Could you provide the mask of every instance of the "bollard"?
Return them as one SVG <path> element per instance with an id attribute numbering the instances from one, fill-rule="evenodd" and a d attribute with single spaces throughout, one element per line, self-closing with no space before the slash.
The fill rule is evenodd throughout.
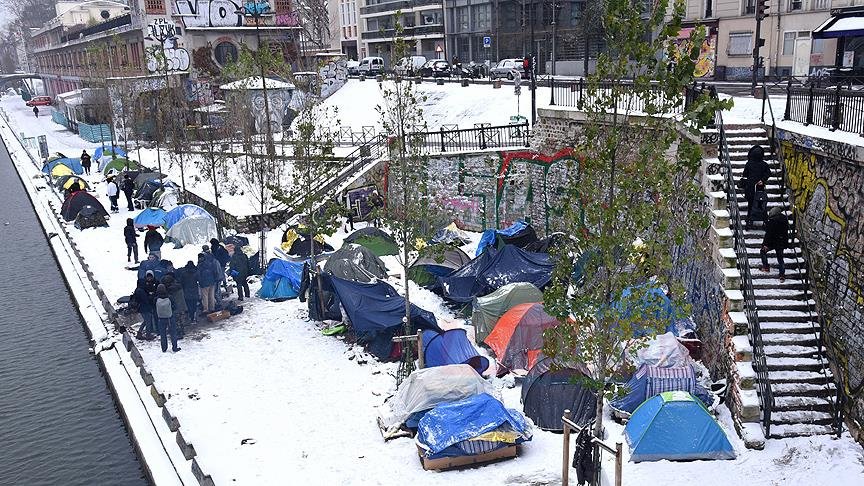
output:
<path id="1" fill-rule="evenodd" d="M 444 84 L 444 79 L 442 78 L 436 78 L 436 84 L 440 86 L 443 86 Z"/>
<path id="2" fill-rule="evenodd" d="M 414 79 L 415 84 L 421 84 L 422 82 L 422 77 L 420 76 L 418 76 L 414 78 Z"/>
<path id="3" fill-rule="evenodd" d="M 360 76 L 359 74 L 359 81 L 361 81 L 361 82 L 366 80 L 366 76 L 361 74 Z"/>
<path id="4" fill-rule="evenodd" d="M 502 86 L 502 81 L 498 79 L 495 79 L 493 82 L 493 89 L 500 89 Z"/>
<path id="5" fill-rule="evenodd" d="M 468 87 L 469 85 L 469 80 L 464 78 L 462 79 L 461 80 L 461 86 L 464 87 Z"/>

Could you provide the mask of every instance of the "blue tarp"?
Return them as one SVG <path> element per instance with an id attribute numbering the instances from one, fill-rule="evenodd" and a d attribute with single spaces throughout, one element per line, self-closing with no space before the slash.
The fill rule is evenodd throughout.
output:
<path id="1" fill-rule="evenodd" d="M 166 211 L 159 208 L 146 208 L 134 218 L 133 222 L 136 227 L 142 228 L 148 226 L 161 227 L 165 222 Z"/>
<path id="2" fill-rule="evenodd" d="M 153 270 L 155 279 L 159 282 L 167 269 L 167 267 L 163 265 L 161 260 L 152 260 L 152 261 L 148 259 L 141 262 L 137 274 L 137 279 L 144 279 L 148 270 Z"/>
<path id="3" fill-rule="evenodd" d="M 649 399 L 635 411 L 624 429 L 625 437 L 631 449 L 631 460 L 635 462 L 667 460 L 735 459 L 735 452 L 723 430 L 699 401 L 686 392 L 667 392 Z"/>
<path id="4" fill-rule="evenodd" d="M 508 424 L 516 432 L 524 436 L 516 442 L 519 443 L 531 439 L 531 433 L 523 415 L 516 410 L 506 409 L 502 403 L 488 394 L 482 393 L 458 401 L 440 405 L 426 413 L 418 424 L 417 439 L 430 450 L 427 456 L 431 457 L 458 443 L 497 429 L 504 424 Z"/>
<path id="5" fill-rule="evenodd" d="M 471 366 L 480 374 L 486 371 L 489 365 L 488 359 L 479 355 L 476 349 L 468 340 L 466 331 L 462 329 L 451 329 L 439 334 L 433 331 L 423 331 L 423 349 L 426 367 L 443 366 L 453 364 L 467 364 Z"/>
<path id="6" fill-rule="evenodd" d="M 103 147 L 100 146 L 95 149 L 93 154 L 92 159 L 97 160 L 101 159 L 103 155 L 109 156 L 113 154 L 118 158 L 127 158 L 127 154 L 122 148 L 116 147 L 106 146 L 103 152 Z"/>
<path id="7" fill-rule="evenodd" d="M 166 213 L 165 218 L 165 225 L 166 229 L 170 229 L 175 224 L 179 221 L 186 218 L 186 217 L 200 215 L 208 217 L 215 221 L 215 220 L 207 211 L 200 207 L 192 204 L 184 204 L 176 207 Z"/>
<path id="8" fill-rule="evenodd" d="M 50 161 L 43 165 L 42 172 L 49 175 L 56 165 L 61 164 L 66 166 L 70 168 L 74 173 L 79 175 L 85 173 L 79 159 L 69 158 L 60 158 Z"/>
<path id="9" fill-rule="evenodd" d="M 470 302 L 474 297 L 486 295 L 509 283 L 520 282 L 529 282 L 541 289 L 550 281 L 554 266 L 548 254 L 527 252 L 512 245 L 505 245 L 500 251 L 490 247 L 484 253 L 450 275 L 438 278 L 445 298 L 457 302 Z"/>
<path id="10" fill-rule="evenodd" d="M 281 300 L 294 298 L 298 296 L 301 283 L 301 279 L 303 267 L 303 263 L 284 261 L 286 260 L 273 259 L 268 266 L 267 270 L 262 281 L 261 287 L 258 293 L 259 297 L 270 300 Z"/>
<path id="11" fill-rule="evenodd" d="M 489 229 L 485 230 L 482 235 L 474 256 L 479 256 L 487 246 L 496 247 L 497 235 L 506 236 L 513 236 L 528 227 L 527 223 L 521 220 L 514 223 L 509 227 L 501 230 Z"/>

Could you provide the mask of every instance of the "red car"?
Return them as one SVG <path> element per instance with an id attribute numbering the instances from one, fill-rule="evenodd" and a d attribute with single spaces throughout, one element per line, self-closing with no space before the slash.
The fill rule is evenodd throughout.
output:
<path id="1" fill-rule="evenodd" d="M 30 100 L 26 102 L 26 106 L 30 107 L 37 106 L 50 106 L 52 103 L 52 98 L 49 96 L 35 96 Z"/>

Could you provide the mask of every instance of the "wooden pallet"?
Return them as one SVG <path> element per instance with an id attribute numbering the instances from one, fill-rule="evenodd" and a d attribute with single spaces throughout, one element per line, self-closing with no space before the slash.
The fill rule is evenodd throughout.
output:
<path id="1" fill-rule="evenodd" d="M 445 470 L 512 458 L 517 456 L 517 445 L 512 445 L 494 451 L 482 454 L 453 457 L 447 457 L 435 459 L 430 459 L 425 457 L 423 449 L 418 446 L 418 453 L 424 470 Z"/>

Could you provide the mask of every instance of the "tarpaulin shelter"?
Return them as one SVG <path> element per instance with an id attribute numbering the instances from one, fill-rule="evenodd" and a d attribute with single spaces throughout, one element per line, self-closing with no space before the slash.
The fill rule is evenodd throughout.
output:
<path id="1" fill-rule="evenodd" d="M 213 238 L 217 237 L 217 229 L 215 220 L 207 214 L 195 214 L 193 215 L 184 217 L 172 225 L 166 232 L 166 237 L 181 245 L 194 244 L 207 244 Z M 169 213 L 166 216 L 166 225 Z"/>
<path id="2" fill-rule="evenodd" d="M 395 255 L 399 252 L 399 247 L 394 238 L 385 232 L 375 227 L 365 227 L 357 230 L 345 238 L 344 242 L 356 244 L 369 248 L 376 256 Z"/>
<path id="3" fill-rule="evenodd" d="M 659 320 L 668 322 L 666 329 L 675 327 L 676 314 L 672 304 L 663 289 L 645 284 L 646 285 L 625 288 L 621 294 L 621 299 L 612 304 L 618 314 L 627 319 L 631 318 L 634 314 L 653 318 Z M 633 328 L 634 337 L 642 337 L 654 332 L 637 324 Z"/>
<path id="4" fill-rule="evenodd" d="M 67 196 L 61 208 L 61 214 L 66 221 L 73 221 L 84 206 L 91 206 L 103 215 L 107 217 L 108 213 L 97 199 L 91 194 L 85 191 L 78 191 Z"/>
<path id="5" fill-rule="evenodd" d="M 290 299 L 298 296 L 300 288 L 303 264 L 277 259 L 273 259 L 269 263 L 261 283 L 261 287 L 257 294 L 264 299 L 276 301 Z"/>
<path id="6" fill-rule="evenodd" d="M 541 357 L 522 381 L 521 398 L 524 414 L 533 421 L 535 425 L 544 430 L 555 431 L 563 430 L 561 418 L 567 409 L 573 413 L 572 420 L 579 425 L 585 425 L 592 421 L 596 415 L 596 403 L 597 397 L 595 391 L 583 385 L 579 380 L 589 376 L 584 366 L 571 365 L 567 363 L 557 363 L 550 357 Z"/>
<path id="7" fill-rule="evenodd" d="M 543 293 L 533 284 L 526 282 L 516 282 L 504 286 L 485 296 L 474 298 L 472 302 L 472 324 L 475 329 L 475 336 L 478 341 L 483 340 L 491 331 L 502 315 L 513 307 L 519 304 L 541 302 L 543 301 Z"/>
<path id="8" fill-rule="evenodd" d="M 42 168 L 42 172 L 57 177 L 64 175 L 75 174 L 80 175 L 84 173 L 84 171 L 79 159 L 67 158 L 56 158 L 45 163 Z"/>
<path id="9" fill-rule="evenodd" d="M 448 276 L 439 278 L 443 296 L 449 300 L 456 302 L 470 302 L 474 297 L 486 295 L 510 283 L 519 282 L 530 282 L 540 289 L 550 281 L 554 266 L 548 254 L 527 252 L 512 245 L 506 245 L 500 251 L 490 247 L 481 255 Z"/>
<path id="10" fill-rule="evenodd" d="M 105 227 L 109 226 L 105 217 L 104 208 L 99 208 L 85 204 L 78 213 L 75 219 L 74 226 L 80 230 L 95 227 Z"/>
<path id="11" fill-rule="evenodd" d="M 377 279 L 385 279 L 387 275 L 387 269 L 384 263 L 369 248 L 354 244 L 344 244 L 340 249 L 330 255 L 324 267 L 323 271 L 341 279 L 362 282 L 370 282 Z"/>
<path id="12" fill-rule="evenodd" d="M 311 257 L 312 249 L 313 244 L 316 255 L 334 251 L 333 247 L 325 242 L 323 235 L 317 235 L 313 240 L 308 233 L 293 227 L 287 229 L 283 234 L 282 243 L 281 247 L 285 250 L 288 255 L 304 257 Z"/>
<path id="13" fill-rule="evenodd" d="M 670 460 L 705 460 L 735 459 L 735 452 L 724 431 L 699 401 L 687 392 L 677 391 L 662 393 L 651 398 L 644 403 L 635 411 L 624 429 L 625 438 L 631 449 L 631 457 L 632 462 Z"/>
<path id="14" fill-rule="evenodd" d="M 514 223 L 507 228 L 499 230 L 493 229 L 488 229 L 483 232 L 479 243 L 475 255 L 480 255 L 486 247 L 492 247 L 499 248 L 505 245 L 513 245 L 520 248 L 524 248 L 538 239 L 535 231 L 531 225 L 521 220 Z"/>
<path id="15" fill-rule="evenodd" d="M 434 234 L 430 241 L 433 244 L 443 244 L 459 246 L 464 245 L 470 242 L 470 239 L 466 233 L 458 228 L 455 221 L 447 226 L 440 229 Z"/>
<path id="16" fill-rule="evenodd" d="M 611 401 L 610 406 L 622 415 L 632 414 L 642 403 L 654 396 L 667 391 L 684 391 L 699 397 L 708 406 L 712 406 L 713 400 L 709 393 L 698 384 L 694 369 L 689 365 L 681 367 L 671 367 L 663 368 L 642 364 L 623 387 L 627 390 L 627 394 Z"/>
<path id="17" fill-rule="evenodd" d="M 155 189 L 148 205 L 151 207 L 160 208 L 167 210 L 172 209 L 178 205 L 180 199 L 179 194 L 179 190 L 173 182 L 166 181 L 163 188 Z"/>
<path id="18" fill-rule="evenodd" d="M 428 246 L 420 250 L 419 255 L 409 267 L 408 272 L 409 278 L 419 285 L 428 287 L 437 285 L 437 277 L 445 276 L 467 264 L 470 260 L 467 254 L 457 247 L 452 247 Z"/>
<path id="19" fill-rule="evenodd" d="M 214 227 L 215 225 L 215 219 L 204 209 L 198 206 L 191 204 L 184 204 L 174 208 L 171 210 L 166 212 L 165 219 L 165 227 L 169 229 L 182 220 L 190 217 L 197 216 L 208 218 L 214 221 Z"/>
<path id="20" fill-rule="evenodd" d="M 133 183 L 134 183 L 136 192 L 149 181 L 154 180 L 159 180 L 160 176 L 164 177 L 164 175 L 157 172 L 144 171 L 140 173 L 134 178 Z"/>
<path id="21" fill-rule="evenodd" d="M 309 318 L 314 321 L 342 321 L 343 317 L 340 307 L 340 302 L 332 283 L 332 277 L 328 274 L 322 273 L 320 279 L 314 277 L 310 277 L 308 270 L 304 268 L 301 279 L 302 285 L 308 286 L 308 306 Z M 300 295 L 301 301 L 304 297 L 304 289 L 301 285 Z"/>
<path id="22" fill-rule="evenodd" d="M 487 358 L 480 355 L 468 339 L 465 329 L 455 328 L 440 333 L 432 331 L 423 331 L 423 353 L 426 367 L 432 367 L 456 364 L 468 364 L 480 374 L 486 371 L 490 365 Z"/>
<path id="23" fill-rule="evenodd" d="M 536 361 L 543 347 L 543 330 L 559 325 L 558 320 L 544 312 L 543 305 L 538 303 L 527 303 L 515 306 L 509 310 L 499 319 L 491 333 L 483 340 L 495 353 L 498 360 L 501 365 L 511 370 L 519 369 L 530 370 Z"/>
<path id="24" fill-rule="evenodd" d="M 144 184 L 135 194 L 135 199 L 152 202 L 156 194 L 163 190 L 163 188 L 168 189 L 177 189 L 177 185 L 168 180 L 164 179 L 160 182 L 159 178 L 145 182 Z"/>
<path id="25" fill-rule="evenodd" d="M 116 158 L 103 163 L 100 162 L 100 172 L 107 174 L 111 171 L 119 173 L 128 169 L 135 169 L 139 167 L 138 162 L 124 158 Z"/>
<path id="26" fill-rule="evenodd" d="M 77 182 L 79 186 L 82 190 L 87 190 L 91 189 L 89 183 L 83 178 L 73 174 L 59 176 L 55 181 L 55 186 L 59 189 L 68 189 Z"/>
<path id="27" fill-rule="evenodd" d="M 369 352 L 379 358 L 388 358 L 392 348 L 391 338 L 400 330 L 405 312 L 405 299 L 391 286 L 385 282 L 365 283 L 355 282 L 323 274 L 321 279 L 329 279 L 355 334 L 360 342 L 367 345 Z M 411 322 L 415 329 L 443 332 L 438 326 L 435 317 L 432 313 L 411 304 Z"/>
<path id="28" fill-rule="evenodd" d="M 426 413 L 418 423 L 417 442 L 424 449 L 426 458 L 448 457 L 481 454 L 530 440 L 532 436 L 530 428 L 520 411 L 505 408 L 501 402 L 487 393 L 480 393 L 455 402 L 441 404 Z"/>
<path id="29" fill-rule="evenodd" d="M 143 228 L 149 226 L 159 227 L 164 225 L 165 219 L 166 211 L 158 208 L 146 208 L 134 218 L 133 223 L 136 228 Z"/>

